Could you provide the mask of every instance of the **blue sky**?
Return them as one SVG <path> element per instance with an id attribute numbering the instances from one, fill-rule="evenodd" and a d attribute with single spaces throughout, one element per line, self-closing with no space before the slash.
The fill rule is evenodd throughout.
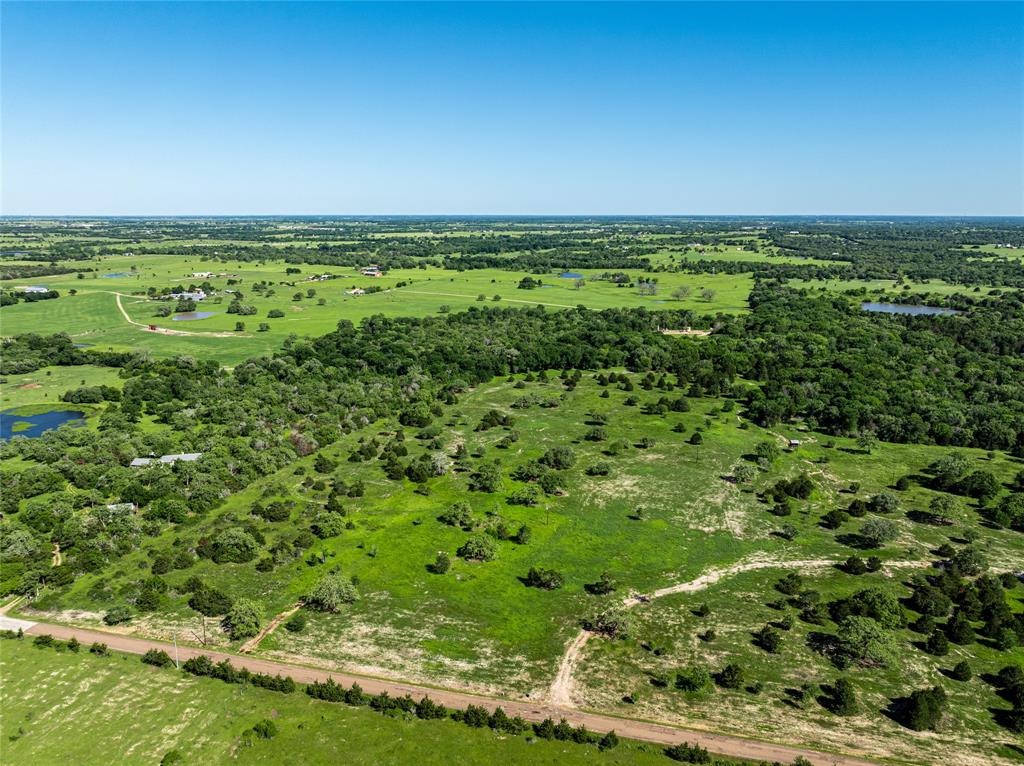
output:
<path id="1" fill-rule="evenodd" d="M 3 214 L 296 214 L 311 213 L 698 214 L 917 214 L 1018 215 L 1024 213 L 1024 3 L 774 3 L 590 4 L 18 3 L 4 2 L 2 34 Z"/>

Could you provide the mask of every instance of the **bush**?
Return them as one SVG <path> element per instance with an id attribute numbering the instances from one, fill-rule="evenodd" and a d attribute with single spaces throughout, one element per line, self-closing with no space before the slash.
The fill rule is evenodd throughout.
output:
<path id="1" fill-rule="evenodd" d="M 319 611 L 336 612 L 341 605 L 352 603 L 358 599 L 358 593 L 352 582 L 335 573 L 325 576 L 317 583 L 306 597 L 305 601 L 308 606 Z"/>
<path id="2" fill-rule="evenodd" d="M 300 633 L 305 629 L 307 622 L 307 617 L 304 612 L 298 611 L 289 618 L 284 624 L 285 629 L 292 633 Z"/>
<path id="3" fill-rule="evenodd" d="M 278 732 L 276 725 L 272 720 L 264 719 L 254 725 L 252 728 L 253 733 L 259 738 L 268 740 L 274 738 Z"/>
<path id="4" fill-rule="evenodd" d="M 245 563 L 252 560 L 257 554 L 259 546 L 253 536 L 241 528 L 234 527 L 222 531 L 214 541 L 212 547 L 212 558 L 217 563 Z"/>
<path id="5" fill-rule="evenodd" d="M 691 666 L 678 672 L 675 681 L 675 687 L 680 690 L 687 692 L 700 692 L 709 688 L 713 682 L 710 674 L 706 669 L 696 666 Z"/>
<path id="6" fill-rule="evenodd" d="M 483 534 L 477 534 L 470 537 L 457 551 L 457 555 L 464 559 L 484 562 L 492 560 L 496 557 L 497 551 L 497 546 L 493 539 L 487 535 Z"/>
<path id="7" fill-rule="evenodd" d="M 108 626 L 112 626 L 128 622 L 131 618 L 132 614 L 129 608 L 125 606 L 116 606 L 107 611 L 103 618 L 103 622 Z"/>
<path id="8" fill-rule="evenodd" d="M 104 643 L 94 642 L 89 649 L 90 653 L 100 656 L 109 656 L 110 652 L 108 646 Z"/>
<path id="9" fill-rule="evenodd" d="M 717 681 L 722 688 L 733 689 L 737 689 L 741 688 L 744 682 L 745 674 L 743 669 L 738 663 L 728 663 L 718 675 Z"/>
<path id="10" fill-rule="evenodd" d="M 194 590 L 188 602 L 189 607 L 202 614 L 209 617 L 223 615 L 229 611 L 232 603 L 230 598 L 223 592 L 200 583 L 198 589 Z"/>
<path id="11" fill-rule="evenodd" d="M 712 763 L 712 758 L 706 749 L 697 745 L 690 745 L 687 741 L 678 745 L 672 746 L 665 749 L 665 754 L 673 760 L 686 763 L 701 764 L 708 764 Z"/>
<path id="12" fill-rule="evenodd" d="M 535 567 L 531 567 L 524 581 L 527 586 L 543 589 L 552 590 L 562 587 L 564 580 L 562 575 L 558 572 L 554 570 Z"/>
<path id="13" fill-rule="evenodd" d="M 905 724 L 910 728 L 916 731 L 935 730 L 944 713 L 947 704 L 945 691 L 940 687 L 936 686 L 930 689 L 914 690 L 906 704 L 903 719 Z"/>
<path id="14" fill-rule="evenodd" d="M 263 615 L 263 606 L 255 601 L 243 598 L 236 601 L 226 615 L 224 619 L 224 626 L 232 640 L 238 640 L 258 635 Z"/>
<path id="15" fill-rule="evenodd" d="M 168 667 L 174 663 L 171 657 L 163 650 L 150 649 L 141 658 L 142 663 L 160 667 Z"/>
<path id="16" fill-rule="evenodd" d="M 434 562 L 428 565 L 428 569 L 431 573 L 441 575 L 445 574 L 450 570 L 451 564 L 451 560 L 449 554 L 443 551 L 439 551 Z"/>
<path id="17" fill-rule="evenodd" d="M 963 682 L 969 681 L 973 676 L 973 671 L 970 665 L 966 660 L 962 660 L 953 667 L 950 672 L 950 676 L 955 680 Z"/>

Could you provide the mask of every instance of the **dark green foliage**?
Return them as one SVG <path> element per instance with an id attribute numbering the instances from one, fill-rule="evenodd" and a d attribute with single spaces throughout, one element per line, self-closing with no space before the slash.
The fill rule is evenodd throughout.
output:
<path id="1" fill-rule="evenodd" d="M 563 576 L 558 572 L 554 570 L 537 567 L 531 567 L 523 581 L 526 586 L 548 590 L 553 590 L 562 587 L 564 580 Z"/>
<path id="2" fill-rule="evenodd" d="M 153 665 L 159 667 L 168 667 L 174 664 L 173 660 L 165 651 L 153 649 L 150 649 L 142 656 L 141 661 L 146 664 Z"/>
<path id="3" fill-rule="evenodd" d="M 712 764 L 712 758 L 706 749 L 698 745 L 691 745 L 687 742 L 665 748 L 665 754 L 671 759 L 679 762 L 697 764 Z"/>

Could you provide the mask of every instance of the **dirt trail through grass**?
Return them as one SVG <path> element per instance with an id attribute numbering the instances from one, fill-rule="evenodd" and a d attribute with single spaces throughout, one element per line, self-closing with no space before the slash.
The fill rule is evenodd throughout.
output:
<path id="1" fill-rule="evenodd" d="M 229 332 L 196 332 L 180 330 L 173 330 L 139 322 L 133 320 L 124 308 L 121 301 L 121 297 L 130 297 L 113 291 L 117 307 L 125 320 L 129 323 L 140 328 L 144 331 L 167 335 L 182 336 L 215 337 L 223 338 L 230 337 L 238 338 L 241 337 L 252 337 L 243 333 Z"/>
<path id="2" fill-rule="evenodd" d="M 779 560 L 760 554 L 754 555 L 727 568 L 711 570 L 693 580 L 665 587 L 648 594 L 633 594 L 622 601 L 623 607 L 627 609 L 657 599 L 674 594 L 697 592 L 713 585 L 725 577 L 760 569 L 773 568 L 805 571 L 833 566 L 838 562 L 832 559 Z M 588 630 L 581 630 L 566 647 L 554 680 L 548 692 L 548 699 L 551 704 L 563 707 L 574 707 L 574 670 L 579 665 L 582 652 L 591 634 Z M 886 568 L 898 568 L 928 566 L 928 561 L 899 561 L 886 563 Z"/>
<path id="3" fill-rule="evenodd" d="M 238 652 L 245 654 L 252 652 L 260 643 L 264 639 L 285 621 L 298 611 L 303 606 L 300 601 L 276 616 L 254 637 L 242 644 Z"/>

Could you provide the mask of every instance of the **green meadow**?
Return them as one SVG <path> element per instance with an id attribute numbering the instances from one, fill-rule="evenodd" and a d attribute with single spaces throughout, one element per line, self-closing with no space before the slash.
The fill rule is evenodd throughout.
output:
<path id="1" fill-rule="evenodd" d="M 7 336 L 28 332 L 65 332 L 77 341 L 103 350 L 145 350 L 159 356 L 188 354 L 234 364 L 254 356 L 273 353 L 289 335 L 316 337 L 331 331 L 343 320 L 357 323 L 368 316 L 420 316 L 446 311 L 461 312 L 482 302 L 520 308 L 540 305 L 554 311 L 581 305 L 597 310 L 619 307 L 643 307 L 652 310 L 689 309 L 699 314 L 744 312 L 752 281 L 750 275 L 726 275 L 629 272 L 632 277 L 658 278 L 657 295 L 641 295 L 635 287 L 618 286 L 597 279 L 603 270 L 585 268 L 583 285 L 555 274 L 533 275 L 544 284 L 529 291 L 516 287 L 528 273 L 489 269 L 458 272 L 433 267 L 390 270 L 385 277 L 364 277 L 355 269 L 300 264 L 301 274 L 285 274 L 286 262 L 236 263 L 157 255 L 151 256 L 105 256 L 88 262 L 94 272 L 85 272 L 82 280 L 71 274 L 2 282 L 3 289 L 24 285 L 42 285 L 62 293 L 59 299 L 4 307 L 0 312 L 0 333 Z M 185 322 L 155 315 L 162 302 L 145 298 L 146 289 L 198 285 L 207 280 L 218 293 L 197 304 L 197 311 L 213 312 L 213 317 Z M 244 303 L 257 307 L 256 315 L 240 316 L 226 312 L 231 296 L 226 289 L 241 290 Z M 177 334 L 154 333 L 128 321 L 117 307 L 117 293 L 131 321 L 172 331 Z M 259 295 L 249 287 L 258 280 L 271 283 L 273 295 Z M 190 274 L 211 271 L 233 277 L 193 278 Z M 321 283 L 307 278 L 324 272 L 338 277 Z M 380 288 L 381 292 L 353 295 L 348 293 L 355 289 Z M 690 290 L 682 300 L 672 296 L 680 286 Z M 271 309 L 285 313 L 280 319 L 267 317 Z M 236 331 L 236 322 L 244 322 L 244 330 Z M 230 333 L 230 337 L 219 337 L 213 333 Z"/>
<path id="2" fill-rule="evenodd" d="M 261 601 L 268 617 L 295 604 L 327 570 L 356 579 L 361 598 L 337 614 L 310 613 L 302 632 L 278 630 L 263 641 L 259 651 L 271 657 L 533 698 L 547 696 L 566 647 L 584 621 L 634 593 L 644 594 L 751 561 L 768 562 L 756 572 L 727 576 L 697 593 L 673 595 L 631 609 L 636 629 L 626 640 L 590 639 L 577 669 L 573 699 L 587 707 L 792 741 L 787 727 L 801 726 L 799 740 L 832 748 L 888 752 L 897 760 L 914 762 L 914 753 L 947 754 L 970 738 L 986 738 L 986 758 L 1008 757 L 986 707 L 999 701 L 979 680 L 962 689 L 941 675 L 954 658 L 934 658 L 914 647 L 915 633 L 899 633 L 908 659 L 898 670 L 859 670 L 851 674 L 866 704 L 865 716 L 839 721 L 813 701 L 798 710 L 787 704 L 787 689 L 834 680 L 838 673 L 825 657 L 806 648 L 813 627 L 799 623 L 785 635 L 783 652 L 770 655 L 752 644 L 752 631 L 785 615 L 765 605 L 774 600 L 771 584 L 793 566 L 829 599 L 872 585 L 905 595 L 904 579 L 933 561 L 935 548 L 970 527 L 980 535 L 978 546 L 999 570 L 1024 568 L 1024 558 L 1013 532 L 982 528 L 974 508 L 959 502 L 949 529 L 912 521 L 936 494 L 917 480 L 898 494 L 897 539 L 877 553 L 887 567 L 877 575 L 852 576 L 835 568 L 854 551 L 836 539 L 858 527 L 856 518 L 835 533 L 819 526 L 821 513 L 885 490 L 945 454 L 941 447 L 884 444 L 867 454 L 849 441 L 789 427 L 770 432 L 745 423 L 720 399 L 689 399 L 690 411 L 647 416 L 641 409 L 662 394 L 636 385 L 632 392 L 601 386 L 588 375 L 571 391 L 552 375 L 548 382 L 496 379 L 444 410 L 441 431 L 424 439 L 408 428 L 405 441 L 411 457 L 421 453 L 453 455 L 463 443 L 473 464 L 500 458 L 503 484 L 496 494 L 466 491 L 466 473 L 456 470 L 429 482 L 429 491 L 385 478 L 379 461 L 349 463 L 348 456 L 368 434 L 352 434 L 324 451 L 339 464 L 327 474 L 317 474 L 311 457 L 245 489 L 195 528 L 166 534 L 122 558 L 114 570 L 80 576 L 64 597 L 45 597 L 38 605 L 90 626 L 127 591 L 157 554 L 239 523 L 254 522 L 270 548 L 316 520 L 326 496 L 324 480 L 364 483 L 365 493 L 344 503 L 348 529 L 313 544 L 306 557 L 258 573 L 252 564 L 215 564 L 207 560 L 164 576 L 171 588 L 159 613 L 138 615 L 127 630 L 190 642 L 202 626 L 180 586 L 193 575 L 231 595 Z M 972 711 L 941 737 L 921 737 L 877 715 L 885 700 L 923 682 L 943 684 Z M 454 555 L 470 533 L 437 520 L 456 501 L 469 501 L 476 523 L 527 524 L 533 534 L 528 544 L 499 541 L 494 561 L 470 562 Z M 696 661 L 716 669 L 728 660 L 741 660 L 760 692 L 720 691 L 696 700 L 655 683 Z M 577 461 L 565 474 L 565 490 L 528 507 L 508 502 L 525 484 L 512 478 L 513 470 L 557 446 L 571 446 Z M 813 481 L 814 493 L 784 520 L 772 515 L 758 493 L 779 479 L 803 473 Z M 802 441 L 746 486 L 729 478 L 759 440 L 785 445 L 791 438 Z M 974 463 L 1008 482 L 1020 465 L 1003 456 L 963 450 Z M 513 416 L 520 439 L 504 449 L 499 445 L 509 428 L 475 429 L 490 409 Z M 978 643 L 962 649 L 979 671 L 994 671 L 1009 658 Z M 254 503 L 294 502 L 287 522 L 265 523 L 249 515 Z M 565 585 L 553 591 L 527 587 L 523 581 L 531 567 L 557 569 Z M 616 583 L 614 593 L 595 597 L 584 588 L 605 573 Z M 596 412 L 607 416 L 605 441 L 584 440 Z M 441 576 L 428 569 L 440 550 L 452 555 L 452 569 Z M 238 648 L 211 624 L 214 644 Z M 396 426 L 381 422 L 374 431 L 390 440 Z M 607 476 L 589 476 L 587 468 L 606 462 Z M 698 620 L 691 611 L 707 601 L 711 615 Z M 719 635 L 709 644 L 696 636 L 709 626 Z M 1020 588 L 1013 594 L 1014 609 L 1022 609 Z"/>
<path id="3" fill-rule="evenodd" d="M 358 708 L 312 700 L 300 691 L 287 695 L 250 686 L 227 685 L 220 681 L 144 665 L 138 657 L 115 654 L 105 656 L 35 647 L 28 641 L 5 640 L 0 648 L 0 725 L 4 763 L 18 762 L 46 766 L 61 764 L 115 763 L 127 766 L 155 766 L 172 750 L 180 753 L 185 764 L 352 764 L 441 765 L 453 763 L 526 765 L 539 763 L 578 764 L 665 764 L 661 748 L 622 740 L 616 749 L 600 753 L 595 746 L 495 734 L 489 729 L 474 729 L 449 720 L 425 721 L 409 716 L 384 716 L 365 707 Z M 247 740 L 242 733 L 261 720 L 273 720 L 278 733 L 271 739 Z"/>

